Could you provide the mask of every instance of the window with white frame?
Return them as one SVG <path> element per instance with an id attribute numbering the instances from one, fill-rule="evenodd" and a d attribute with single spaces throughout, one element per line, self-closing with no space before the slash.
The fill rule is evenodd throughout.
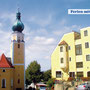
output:
<path id="1" fill-rule="evenodd" d="M 90 71 L 87 72 L 87 77 L 90 77 Z"/>
<path id="2" fill-rule="evenodd" d="M 76 68 L 83 68 L 83 62 L 76 62 Z"/>
<path id="3" fill-rule="evenodd" d="M 61 63 L 64 63 L 64 59 L 62 57 L 60 60 Z"/>
<path id="4" fill-rule="evenodd" d="M 63 47 L 60 47 L 60 52 L 63 52 Z"/>
<path id="5" fill-rule="evenodd" d="M 77 77 L 83 77 L 83 72 L 77 72 Z"/>
<path id="6" fill-rule="evenodd" d="M 6 72 L 5 68 L 4 70 L 3 68 L 2 72 Z"/>
<path id="7" fill-rule="evenodd" d="M 76 45 L 75 46 L 76 55 L 82 55 L 82 45 L 80 44 Z"/>
<path id="8" fill-rule="evenodd" d="M 85 48 L 89 48 L 89 42 L 86 42 L 85 44 Z"/>
<path id="9" fill-rule="evenodd" d="M 13 79 L 11 79 L 11 87 L 13 87 Z"/>
<path id="10" fill-rule="evenodd" d="M 84 36 L 88 36 L 88 31 L 86 29 L 84 32 Z"/>
<path id="11" fill-rule="evenodd" d="M 61 78 L 61 73 L 62 75 L 61 71 L 56 71 L 56 76 L 57 78 Z"/>
<path id="12" fill-rule="evenodd" d="M 2 79 L 2 88 L 6 88 L 6 79 Z"/>
<path id="13" fill-rule="evenodd" d="M 68 46 L 68 50 L 71 50 L 71 46 Z"/>
<path id="14" fill-rule="evenodd" d="M 90 61 L 90 55 L 86 55 L 86 61 Z"/>
<path id="15" fill-rule="evenodd" d="M 69 72 L 69 77 L 75 77 L 75 72 Z"/>
<path id="16" fill-rule="evenodd" d="M 71 57 L 69 57 L 69 61 L 71 61 Z"/>

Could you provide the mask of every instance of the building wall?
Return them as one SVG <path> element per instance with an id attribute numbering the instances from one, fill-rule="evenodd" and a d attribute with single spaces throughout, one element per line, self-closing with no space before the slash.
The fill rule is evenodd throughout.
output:
<path id="1" fill-rule="evenodd" d="M 71 33 L 65 34 L 63 38 L 60 40 L 63 41 L 63 40 L 68 44 L 68 48 L 70 45 L 70 50 L 68 50 L 68 54 L 69 68 L 69 72 L 75 71 L 74 72 L 76 71 L 76 65 L 75 61 L 76 63 L 75 54 L 75 38 L 74 40 L 75 36 L 75 33 L 73 32 Z M 69 61 L 69 59 L 71 56 L 71 61 Z"/>
<path id="2" fill-rule="evenodd" d="M 13 90 L 13 87 L 11 87 L 11 81 L 13 78 L 13 72 L 14 68 L 5 68 L 0 68 L 0 90 Z M 2 79 L 6 79 L 6 88 L 2 88 L 2 83 L 1 85 Z M 4 72 L 3 73 L 3 69 L 6 71 Z"/>
<path id="3" fill-rule="evenodd" d="M 84 73 L 84 77 L 87 77 L 87 72 L 90 71 L 90 61 L 86 61 L 86 55 L 88 55 L 89 54 L 90 56 L 90 27 L 88 27 L 86 28 L 81 29 L 81 36 L 82 40 L 81 38 L 82 44 L 83 49 L 82 47 L 82 49 L 83 53 L 82 51 L 83 55 L 83 67 L 84 65 L 83 69 Z M 89 42 L 89 48 L 85 48 L 85 42 Z M 87 30 L 88 32 L 88 36 L 84 36 L 84 31 Z"/>
<path id="4" fill-rule="evenodd" d="M 14 57 L 13 55 L 14 59 L 13 57 L 14 61 L 14 64 L 24 64 L 24 43 L 19 42 L 21 43 L 15 42 L 14 45 Z M 18 43 L 20 46 L 20 48 L 18 48 Z"/>
<path id="5" fill-rule="evenodd" d="M 22 90 L 24 90 L 24 66 L 22 65 L 15 65 L 14 68 L 15 66 L 14 75 L 14 90 L 16 90 L 16 88 L 22 88 Z M 18 83 L 18 79 L 20 79 L 20 83 Z"/>
<path id="6" fill-rule="evenodd" d="M 57 71 L 61 71 L 59 70 L 63 71 L 60 69 L 60 59 L 59 50 L 60 52 L 59 46 L 57 46 L 51 57 L 51 66 L 52 78 L 56 78 L 56 72 Z M 57 78 L 57 79 L 61 79 L 59 78 Z"/>
<path id="7" fill-rule="evenodd" d="M 77 77 L 77 72 L 83 72 L 83 77 L 87 77 L 87 72 L 90 71 L 90 61 L 86 61 L 86 55 L 87 55 L 89 54 L 90 56 L 90 27 L 86 27 L 88 28 L 84 28 L 80 30 L 80 35 L 79 33 L 73 32 L 65 34 L 64 35 L 59 43 L 63 41 L 65 41 L 67 44 L 69 48 L 69 45 L 71 49 L 69 51 L 68 49 L 67 55 L 67 59 L 68 71 L 66 71 L 60 67 L 60 57 L 64 56 L 60 53 L 60 47 L 58 44 L 57 46 L 53 52 L 51 56 L 51 65 L 52 77 L 58 79 L 58 80 L 63 79 L 67 80 L 69 76 L 69 72 L 75 72 L 75 77 Z M 75 45 L 79 45 L 80 43 L 82 46 L 82 55 L 77 55 L 76 56 Z M 56 71 L 61 71 L 63 73 L 61 78 L 56 78 Z M 76 63 L 78 62 L 83 62 L 83 67 L 81 68 L 76 68 Z M 85 42 L 89 42 L 89 48 L 85 48 Z M 88 34 L 88 36 L 84 36 L 84 31 L 87 30 Z M 71 60 L 70 62 L 70 58 L 71 56 Z"/>
<path id="8" fill-rule="evenodd" d="M 56 78 L 54 77 L 56 77 L 56 71 L 59 70 L 57 71 L 62 71 L 63 75 L 62 77 L 66 80 L 68 79 L 69 73 L 68 72 L 72 72 L 73 70 L 75 73 L 76 69 L 76 65 L 75 61 L 76 63 L 75 54 L 75 45 L 74 41 L 75 43 L 74 38 L 74 34 L 75 34 L 74 32 L 67 34 L 64 35 L 60 42 L 64 40 L 68 45 L 69 46 L 72 48 L 69 50 L 68 51 L 67 62 L 68 60 L 69 62 L 69 57 L 71 57 L 72 60 L 70 62 L 67 63 L 69 64 L 67 64 L 69 69 L 67 70 L 69 71 L 67 72 L 65 71 L 64 70 L 60 68 L 60 46 L 57 46 L 53 53 L 52 54 L 51 59 L 52 73 L 52 77 Z M 62 78 L 57 78 L 60 79 Z"/>

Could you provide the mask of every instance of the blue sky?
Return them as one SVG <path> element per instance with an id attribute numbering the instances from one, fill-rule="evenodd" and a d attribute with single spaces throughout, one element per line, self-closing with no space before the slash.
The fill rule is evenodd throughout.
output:
<path id="1" fill-rule="evenodd" d="M 50 58 L 53 51 L 59 42 L 64 33 L 71 32 L 72 30 L 80 32 L 79 31 L 81 28 L 90 26 L 90 15 L 68 15 L 68 9 L 90 9 L 90 0 L 1 0 L 0 3 L 0 42 L 0 55 L 4 52 L 6 56 L 10 56 L 10 46 L 11 40 L 12 27 L 14 23 L 16 18 L 16 14 L 18 6 L 19 6 L 21 14 L 21 19 L 25 26 L 24 32 L 23 32 L 25 35 L 25 41 L 26 47 L 25 51 L 26 55 L 26 68 L 30 62 L 34 60 L 38 60 L 37 61 L 41 66 L 41 70 L 46 70 L 51 68 L 51 60 Z"/>

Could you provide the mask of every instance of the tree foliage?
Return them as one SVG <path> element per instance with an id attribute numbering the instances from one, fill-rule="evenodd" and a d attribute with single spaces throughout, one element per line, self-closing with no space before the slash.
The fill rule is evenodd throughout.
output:
<path id="1" fill-rule="evenodd" d="M 49 80 L 51 77 L 51 70 L 46 70 L 48 71 L 43 72 L 43 79 L 45 82 Z"/>
<path id="2" fill-rule="evenodd" d="M 31 84 L 29 83 L 34 82 L 35 83 L 40 82 L 41 78 L 41 68 L 40 64 L 37 63 L 37 61 L 34 61 L 30 63 L 30 66 L 29 64 L 26 70 L 26 84 Z"/>

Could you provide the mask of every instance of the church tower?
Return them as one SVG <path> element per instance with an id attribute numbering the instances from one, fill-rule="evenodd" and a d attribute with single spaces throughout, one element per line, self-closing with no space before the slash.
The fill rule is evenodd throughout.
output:
<path id="1" fill-rule="evenodd" d="M 24 38 L 24 34 L 22 33 L 24 29 L 24 26 L 22 22 L 21 21 L 21 13 L 18 11 L 16 14 L 16 21 L 12 28 L 13 32 L 11 36 L 11 57 L 12 63 L 14 67 L 14 74 L 13 79 L 14 77 L 13 82 L 14 90 L 24 90 L 25 88 L 25 45 Z"/>

